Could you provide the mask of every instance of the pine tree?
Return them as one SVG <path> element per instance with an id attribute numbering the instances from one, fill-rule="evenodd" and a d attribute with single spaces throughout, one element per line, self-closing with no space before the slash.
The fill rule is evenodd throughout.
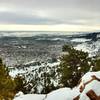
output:
<path id="1" fill-rule="evenodd" d="M 9 76 L 8 68 L 3 64 L 2 59 L 0 59 L 0 100 L 10 100 L 8 99 L 12 100 L 15 94 L 15 83 L 13 79 Z"/>
<path id="2" fill-rule="evenodd" d="M 94 62 L 93 60 L 94 65 L 92 69 L 92 71 L 100 71 L 100 58 L 95 58 Z"/>
<path id="3" fill-rule="evenodd" d="M 63 52 L 65 52 L 63 56 L 61 58 L 60 69 L 61 75 L 61 79 L 60 81 L 62 85 L 63 83 L 63 86 L 71 87 L 71 88 L 77 85 L 79 80 L 83 74 L 84 75 L 87 71 L 89 71 L 91 64 L 88 62 L 91 62 L 91 60 L 88 56 L 88 53 L 86 53 L 82 51 L 75 50 L 74 48 L 67 45 L 64 45 L 63 48 Z"/>
<path id="4" fill-rule="evenodd" d="M 14 79 L 16 85 L 15 89 L 16 93 L 20 91 L 21 91 L 26 94 L 28 92 L 29 92 L 27 88 L 28 88 L 28 85 L 26 84 L 28 84 L 24 77 L 24 76 L 17 75 Z"/>

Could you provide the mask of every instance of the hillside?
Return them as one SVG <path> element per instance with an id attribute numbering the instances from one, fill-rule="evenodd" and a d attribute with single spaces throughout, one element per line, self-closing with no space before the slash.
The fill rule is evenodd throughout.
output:
<path id="1" fill-rule="evenodd" d="M 91 94 L 87 94 L 91 92 L 93 97 L 94 94 L 96 98 L 100 92 L 99 85 L 100 85 L 99 80 L 100 82 L 100 72 L 89 72 L 92 71 L 100 71 L 100 58 L 99 60 L 100 54 L 100 38 L 99 33 L 84 33 L 86 34 L 65 35 L 64 34 L 56 35 L 45 34 L 39 35 L 35 35 L 31 37 L 7 36 L 1 36 L 0 41 L 0 49 L 1 55 L 3 59 L 4 64 L 7 65 L 7 71 L 11 79 L 14 83 L 14 87 L 13 91 L 15 96 L 14 100 L 25 100 L 29 99 L 40 100 L 51 100 L 55 99 L 62 100 L 89 100 L 87 96 L 86 97 L 86 93 L 89 97 Z M 99 86 L 96 87 L 95 84 Z M 96 92 L 96 94 L 94 90 L 98 91 Z M 10 84 L 9 82 L 10 86 L 13 86 Z M 6 67 L 5 65 L 4 68 Z M 23 92 L 18 92 L 21 91 Z"/>
<path id="2" fill-rule="evenodd" d="M 89 72 L 84 75 L 81 79 L 79 84 L 74 88 L 72 89 L 65 87 L 66 88 L 61 88 L 52 92 L 51 92 L 48 94 L 44 95 L 40 94 L 42 95 L 38 94 L 29 94 L 25 95 L 20 92 L 19 95 L 18 93 L 14 99 L 15 100 L 57 100 L 55 99 L 60 100 L 100 100 L 100 71 L 96 72 Z"/>

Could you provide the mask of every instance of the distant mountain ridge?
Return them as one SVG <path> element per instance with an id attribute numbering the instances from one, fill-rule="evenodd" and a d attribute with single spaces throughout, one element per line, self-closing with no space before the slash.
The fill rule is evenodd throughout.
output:
<path id="1" fill-rule="evenodd" d="M 70 32 L 72 33 L 68 32 L 70 33 L 64 32 L 60 33 L 62 32 L 46 32 L 48 33 L 44 32 L 39 32 L 41 33 L 37 32 L 10 32 L 12 33 L 8 32 L 0 32 L 0 37 L 2 38 L 3 37 L 7 37 L 5 38 L 10 37 L 10 38 L 17 37 L 25 38 L 32 37 L 30 38 L 38 36 L 36 37 L 43 37 L 47 38 L 48 37 L 53 37 L 51 36 L 56 37 L 64 38 L 62 37 L 67 38 L 81 38 L 92 39 L 93 41 L 97 41 L 95 40 L 100 39 L 100 36 L 98 38 L 98 36 L 100 33 L 100 32 L 95 32 L 89 33 L 91 32 L 87 33 L 88 32 L 84 33 L 78 33 L 80 32 L 76 33 L 74 33 Z"/>

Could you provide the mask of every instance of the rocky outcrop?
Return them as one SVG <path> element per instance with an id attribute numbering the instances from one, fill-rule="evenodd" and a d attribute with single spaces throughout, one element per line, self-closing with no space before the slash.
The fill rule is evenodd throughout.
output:
<path id="1" fill-rule="evenodd" d="M 100 77 L 97 77 L 100 75 L 96 75 L 96 73 L 92 74 L 88 77 L 92 77 L 90 79 L 86 80 L 86 82 L 84 82 L 84 80 L 81 79 L 79 87 L 80 94 L 73 99 L 74 100 L 83 100 L 80 98 L 84 97 L 80 95 L 83 95 L 83 93 L 86 97 L 87 95 L 87 99 L 88 98 L 91 100 L 100 100 L 100 87 L 97 86 L 96 88 L 96 83 L 98 83 L 100 86 Z M 98 94 L 95 93 L 98 91 Z M 94 86 L 95 88 L 93 88 Z M 100 73 L 100 72 L 99 71 L 99 73 Z M 85 100 L 85 99 L 84 98 L 84 100 Z"/>

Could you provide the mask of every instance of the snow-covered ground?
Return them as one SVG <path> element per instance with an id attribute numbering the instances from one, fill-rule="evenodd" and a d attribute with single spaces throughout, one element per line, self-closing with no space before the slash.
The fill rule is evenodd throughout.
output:
<path id="1" fill-rule="evenodd" d="M 38 94 L 28 94 L 26 95 L 22 94 L 17 97 L 14 98 L 14 100 L 72 100 L 76 97 L 79 96 L 79 100 L 90 100 L 88 96 L 85 94 L 91 90 L 93 90 L 97 96 L 100 96 L 100 76 L 100 71 L 97 72 L 89 72 L 87 73 L 83 76 L 79 85 L 72 89 L 68 88 L 64 87 L 66 88 L 61 88 L 50 93 L 45 95 L 41 94 L 42 95 Z M 85 87 L 82 89 L 84 90 L 80 92 L 80 87 Z M 99 79 L 99 80 L 95 79 L 93 79 L 93 75 L 94 76 Z M 86 84 L 87 83 L 89 84 Z"/>
<path id="2" fill-rule="evenodd" d="M 88 52 L 90 57 L 96 56 L 100 49 L 100 41 L 98 39 L 98 41 L 90 43 L 82 42 L 84 43 L 78 44 L 79 45 L 75 46 L 75 49 L 85 51 L 83 52 Z"/>
<path id="3" fill-rule="evenodd" d="M 33 72 L 33 70 L 39 70 L 39 68 L 45 67 L 48 66 L 52 68 L 52 67 L 54 67 L 60 64 L 59 60 L 58 62 L 54 62 L 54 63 L 47 63 L 46 65 L 45 63 L 42 63 L 40 65 L 35 65 L 35 66 L 33 66 L 31 65 L 32 63 L 35 63 L 35 61 L 31 61 L 31 62 L 26 63 L 24 65 L 29 65 L 28 67 L 26 67 L 24 66 L 24 67 L 20 66 L 20 68 L 15 68 L 14 69 L 12 68 L 12 70 L 10 70 L 10 72 L 9 72 L 10 76 L 15 77 L 16 75 L 21 74 L 22 75 L 24 74 L 25 75 L 27 73 L 27 74 L 31 74 L 32 73 L 34 75 L 35 73 Z M 29 64 L 30 64 L 30 65 Z M 31 66 L 30 65 L 31 65 Z M 49 71 L 49 70 L 48 71 Z M 39 74 L 40 74 L 40 73 Z"/>
<path id="4" fill-rule="evenodd" d="M 26 95 L 21 95 L 18 97 L 13 100 L 43 100 L 45 97 L 45 95 L 33 94 L 28 94 Z"/>
<path id="5" fill-rule="evenodd" d="M 11 67 L 10 74 L 9 72 L 10 76 L 14 77 L 12 78 L 16 77 L 18 75 L 23 76 L 28 83 L 29 84 L 31 84 L 31 88 L 30 93 L 34 93 L 35 89 L 37 89 L 37 92 L 35 93 L 41 93 L 44 87 L 44 83 L 45 85 L 44 80 L 45 78 L 44 73 L 48 74 L 49 76 L 53 74 L 53 77 L 50 77 L 50 81 L 49 85 L 50 84 L 52 83 L 55 87 L 57 86 L 59 81 L 59 77 L 56 72 L 57 71 L 57 67 L 55 66 L 58 66 L 60 63 L 60 61 L 55 62 L 51 63 L 42 63 L 41 61 L 41 63 L 34 61 L 30 61 L 32 62 L 29 62 L 19 66 L 20 67 L 12 68 Z M 31 83 L 33 82 L 31 81 L 35 81 L 35 85 Z M 26 87 L 28 87 L 27 85 Z"/>
<path id="6" fill-rule="evenodd" d="M 70 40 L 73 42 L 86 42 L 91 41 L 91 39 L 79 38 L 77 38 L 75 39 Z"/>

